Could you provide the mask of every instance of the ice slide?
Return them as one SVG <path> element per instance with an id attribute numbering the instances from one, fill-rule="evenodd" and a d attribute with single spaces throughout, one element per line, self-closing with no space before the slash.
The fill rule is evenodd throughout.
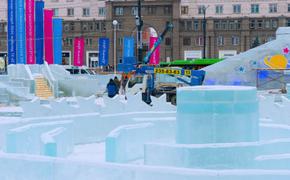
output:
<path id="1" fill-rule="evenodd" d="M 204 84 L 207 85 L 212 85 L 216 84 L 221 85 L 249 85 L 256 86 L 257 80 L 257 76 L 260 79 L 275 78 L 275 74 L 278 71 L 260 70 L 258 76 L 256 69 L 285 69 L 290 67 L 290 27 L 280 27 L 276 32 L 276 40 L 267 43 L 232 57 L 230 57 L 223 61 L 213 65 L 207 67 L 203 69 L 206 73 Z M 273 88 L 278 84 L 272 84 Z M 284 81 L 289 81 L 289 78 Z"/>

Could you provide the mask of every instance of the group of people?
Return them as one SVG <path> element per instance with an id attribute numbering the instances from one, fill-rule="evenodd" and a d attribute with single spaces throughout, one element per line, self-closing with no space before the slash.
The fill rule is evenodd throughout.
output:
<path id="1" fill-rule="evenodd" d="M 112 98 L 118 94 L 120 94 L 125 95 L 126 98 L 126 87 L 128 81 L 128 77 L 123 77 L 123 75 L 120 81 L 116 75 L 113 80 L 112 77 L 109 81 L 109 83 L 107 85 L 107 89 L 108 97 Z"/>

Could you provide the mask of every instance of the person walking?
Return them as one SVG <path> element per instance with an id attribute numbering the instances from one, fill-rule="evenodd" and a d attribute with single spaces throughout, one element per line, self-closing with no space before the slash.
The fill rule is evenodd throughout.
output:
<path id="1" fill-rule="evenodd" d="M 118 91 L 116 90 L 118 90 L 117 86 L 112 78 L 111 80 L 110 78 L 109 84 L 108 82 L 107 87 L 108 97 L 112 98 L 116 95 Z"/>

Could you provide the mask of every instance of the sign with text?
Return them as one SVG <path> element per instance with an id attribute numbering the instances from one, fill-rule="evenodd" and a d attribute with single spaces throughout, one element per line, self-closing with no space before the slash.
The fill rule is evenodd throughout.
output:
<path id="1" fill-rule="evenodd" d="M 84 38 L 82 37 L 76 37 L 74 40 L 74 66 L 83 66 L 84 52 Z"/>
<path id="2" fill-rule="evenodd" d="M 100 38 L 99 41 L 99 66 L 107 66 L 109 62 L 109 38 Z"/>

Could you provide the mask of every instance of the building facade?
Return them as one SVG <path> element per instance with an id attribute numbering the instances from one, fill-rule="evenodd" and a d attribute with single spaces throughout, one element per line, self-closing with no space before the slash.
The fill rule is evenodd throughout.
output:
<path id="1" fill-rule="evenodd" d="M 290 0 L 172 0 L 143 0 L 142 16 L 144 21 L 143 32 L 143 55 L 145 55 L 148 48 L 150 34 L 160 34 L 164 29 L 167 22 L 172 22 L 174 26 L 173 31 L 168 33 L 161 45 L 160 55 L 161 61 L 169 61 L 177 59 L 190 59 L 202 57 L 203 43 L 204 39 L 203 34 L 203 9 L 206 8 L 206 58 L 221 58 L 231 56 L 247 50 L 253 47 L 275 39 L 275 32 L 279 26 L 290 26 Z M 137 11 L 137 0 L 116 0 L 112 1 L 98 0 L 45 0 L 45 8 L 53 9 L 55 17 L 60 17 L 64 19 L 63 24 L 63 64 L 67 65 L 72 64 L 73 46 L 73 41 L 74 37 L 83 36 L 85 39 L 85 57 L 84 61 L 87 66 L 94 67 L 98 65 L 98 39 L 105 36 L 110 38 L 110 64 L 113 65 L 113 49 L 114 29 L 112 24 L 113 20 L 118 20 L 117 31 L 117 60 L 121 62 L 123 50 L 123 37 L 128 36 L 132 36 L 136 38 L 136 28 L 135 19 Z M 7 22 L 7 0 L 0 0 L 1 5 L 0 10 L 0 56 L 5 56 L 7 49 L 6 44 Z"/>

